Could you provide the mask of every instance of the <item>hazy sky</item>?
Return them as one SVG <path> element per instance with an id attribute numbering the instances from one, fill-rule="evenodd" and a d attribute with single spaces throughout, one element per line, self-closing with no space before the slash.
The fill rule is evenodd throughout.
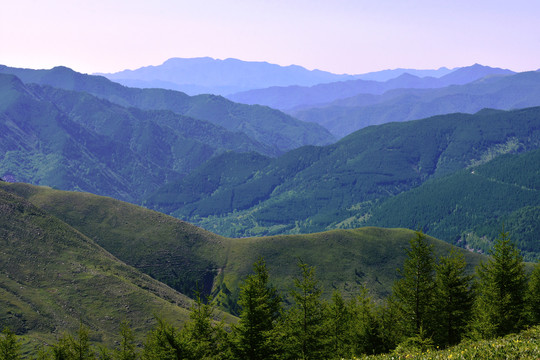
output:
<path id="1" fill-rule="evenodd" d="M 208 56 L 221 59 L 230 58 L 253 61 L 266 61 L 283 65 L 297 64 L 312 69 L 316 68 L 337 73 L 355 74 L 391 68 L 429 68 L 466 66 L 475 63 L 520 71 L 540 69 L 540 0 L 245 0 L 0 0 L 0 64 L 19 67 L 42 68 L 64 65 L 81 72 L 113 72 L 149 65 L 157 65 L 172 57 L 191 57 Z"/>

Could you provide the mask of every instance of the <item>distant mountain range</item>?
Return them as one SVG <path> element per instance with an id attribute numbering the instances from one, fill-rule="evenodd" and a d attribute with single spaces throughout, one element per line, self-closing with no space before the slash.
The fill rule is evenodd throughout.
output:
<path id="1" fill-rule="evenodd" d="M 255 141 L 265 145 L 271 153 L 278 154 L 305 145 L 320 145 L 334 142 L 334 137 L 320 125 L 299 121 L 279 111 L 259 106 L 250 106 L 234 103 L 220 96 L 208 95 L 201 95 L 192 97 L 180 92 L 161 89 L 138 89 L 125 87 L 100 76 L 84 75 L 64 67 L 57 67 L 50 70 L 37 70 L 13 68 L 0 65 L 0 73 L 7 73 L 17 76 L 25 83 L 34 83 L 62 89 L 88 93 L 116 104 L 126 107 L 135 107 L 145 110 L 168 110 L 177 114 L 207 121 L 233 132 L 242 132 Z"/>
<path id="2" fill-rule="evenodd" d="M 514 74 L 514 72 L 505 69 L 495 68 L 475 64 L 475 65 L 458 69 L 438 78 L 434 77 L 419 77 L 409 73 L 403 73 L 396 77 L 383 82 L 371 80 L 353 80 L 322 84 L 310 87 L 302 86 L 276 87 L 248 91 L 227 96 L 231 100 L 242 103 L 266 105 L 277 109 L 291 111 L 328 104 L 334 101 L 358 95 L 380 95 L 390 90 L 397 89 L 418 89 L 441 88 L 453 85 L 462 85 L 489 76 Z"/>
<path id="3" fill-rule="evenodd" d="M 350 98 L 339 100 L 322 107 L 296 111 L 290 113 L 301 120 L 317 123 L 324 126 L 339 138 L 363 127 L 390 122 L 420 119 L 430 116 L 457 112 L 474 113 L 484 108 L 507 110 L 536 106 L 540 105 L 540 72 L 526 72 L 512 75 L 487 77 L 464 85 L 457 85 L 434 89 L 397 89 L 389 91 L 381 95 L 358 95 Z"/>
<path id="4" fill-rule="evenodd" d="M 114 81 L 127 86 L 146 88 L 156 87 L 177 90 L 193 95 L 202 94 L 216 94 L 223 95 L 251 89 L 273 86 L 302 85 L 309 86 L 321 83 L 352 79 L 355 77 L 349 75 L 338 75 L 318 70 L 308 70 L 298 65 L 281 66 L 264 62 L 251 62 L 234 59 L 219 60 L 208 57 L 201 58 L 172 58 L 157 66 L 148 66 L 133 70 L 127 70 L 110 74 L 100 74 Z"/>
<path id="5" fill-rule="evenodd" d="M 335 74 L 319 70 L 308 70 L 298 65 L 282 66 L 265 62 L 244 61 L 236 59 L 229 59 L 221 60 L 208 57 L 202 58 L 172 58 L 157 66 L 148 66 L 133 70 L 126 70 L 115 73 L 97 73 L 114 81 L 130 87 L 149 88 L 163 88 L 181 91 L 191 95 L 204 94 L 210 94 L 227 95 L 250 90 L 278 86 L 311 86 L 323 83 L 360 79 L 378 81 L 385 81 L 399 76 L 405 73 L 423 77 L 428 76 L 439 77 L 454 71 L 446 68 L 435 70 L 398 69 L 378 71 L 359 75 Z"/>

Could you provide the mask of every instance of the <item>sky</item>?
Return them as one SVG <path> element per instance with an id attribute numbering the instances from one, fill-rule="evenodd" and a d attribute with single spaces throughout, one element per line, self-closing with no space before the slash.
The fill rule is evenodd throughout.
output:
<path id="1" fill-rule="evenodd" d="M 190 58 L 207 56 L 219 59 L 235 58 L 247 61 L 264 61 L 285 66 L 293 64 L 338 73 L 358 74 L 396 68 L 434 69 L 444 66 L 450 68 L 471 65 L 475 63 L 520 71 L 537 70 L 540 66 L 540 0 L 267 0 L 0 0 L 0 65 L 39 69 L 62 65 L 83 73 L 112 72 L 160 64 L 172 57 Z"/>

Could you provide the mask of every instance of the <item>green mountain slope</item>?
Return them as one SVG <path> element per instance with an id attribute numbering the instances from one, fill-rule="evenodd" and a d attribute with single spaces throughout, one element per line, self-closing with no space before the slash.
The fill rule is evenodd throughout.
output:
<path id="1" fill-rule="evenodd" d="M 240 281 L 252 271 L 252 265 L 260 255 L 264 257 L 268 265 L 271 279 L 283 294 L 287 293 L 297 272 L 298 258 L 317 267 L 318 276 L 329 297 L 334 288 L 342 289 L 348 294 L 355 294 L 363 283 L 379 298 L 387 295 L 396 276 L 396 270 L 401 264 L 405 256 L 404 249 L 414 235 L 413 231 L 402 229 L 365 228 L 354 230 L 339 230 L 317 234 L 234 239 L 221 237 L 168 216 L 115 200 L 88 194 L 61 191 L 21 184 L 0 183 L 1 188 L 24 197 L 37 206 L 65 221 L 126 263 L 186 293 L 191 293 L 197 288 L 213 292 L 224 307 L 234 311 Z M 444 253 L 450 249 L 451 245 L 432 238 L 437 253 Z M 481 255 L 464 251 L 471 268 L 481 260 Z"/>
<path id="2" fill-rule="evenodd" d="M 0 328 L 9 327 L 19 335 L 25 335 L 26 342 L 52 342 L 65 331 L 76 331 L 81 322 L 95 334 L 100 334 L 91 340 L 112 344 L 117 340 L 120 322 L 130 321 L 138 341 L 142 341 L 155 322 L 154 314 L 162 315 L 179 325 L 188 319 L 188 311 L 191 301 L 186 297 L 120 261 L 83 234 L 60 220 L 10 192 L 5 192 L 3 183 L 0 194 Z"/>
<path id="3" fill-rule="evenodd" d="M 139 203 L 144 194 L 153 191 L 166 182 L 177 179 L 193 170 L 210 158 L 225 151 L 254 151 L 272 154 L 272 149 L 252 140 L 242 133 L 233 133 L 213 124 L 161 110 L 147 111 L 123 107 L 85 93 L 57 89 L 47 86 L 25 85 L 12 75 L 0 74 L 0 151 L 0 175 L 11 174 L 20 181 L 53 186 L 68 190 L 83 190 Z"/>
<path id="4" fill-rule="evenodd" d="M 11 68 L 4 66 L 0 66 L 0 73 L 7 73 L 15 75 L 26 83 L 35 83 L 63 89 L 89 93 L 125 107 L 135 107 L 146 110 L 169 110 L 179 114 L 207 121 L 231 131 L 244 133 L 254 140 L 270 147 L 273 151 L 281 153 L 291 149 L 310 144 L 322 145 L 334 142 L 334 137 L 320 125 L 297 120 L 279 111 L 265 107 L 240 104 L 234 103 L 222 97 L 213 95 L 200 95 L 192 97 L 180 92 L 161 89 L 139 89 L 125 87 L 100 76 L 85 75 L 64 67 L 56 67 L 50 70 L 35 70 Z"/>
<path id="5" fill-rule="evenodd" d="M 507 152 L 522 152 L 540 147 L 540 107 L 508 112 L 486 110 L 473 115 L 455 114 L 408 122 L 369 127 L 352 134 L 333 145 L 324 147 L 304 147 L 290 152 L 267 163 L 262 162 L 240 179 L 228 182 L 228 174 L 239 176 L 243 173 L 236 167 L 220 168 L 217 163 L 243 163 L 242 155 L 228 154 L 212 160 L 200 171 L 178 182 L 169 184 L 148 199 L 146 205 L 168 211 L 181 218 L 187 219 L 209 230 L 229 236 L 313 232 L 335 228 L 353 226 L 350 222 L 370 213 L 370 209 L 375 202 L 419 186 L 428 179 L 440 177 Z M 221 179 L 212 183 L 206 188 L 193 188 L 192 184 L 207 184 L 209 179 Z"/>
<path id="6" fill-rule="evenodd" d="M 373 209 L 368 218 L 364 217 L 361 221 L 354 221 L 357 226 L 369 224 L 378 226 L 401 227 L 409 227 L 422 226 L 429 234 L 454 243 L 460 242 L 474 248 L 486 251 L 490 248 L 490 241 L 496 237 L 503 224 L 527 259 L 531 260 L 540 258 L 540 244 L 537 239 L 540 228 L 540 150 L 534 150 L 523 154 L 507 154 L 481 165 L 471 167 L 445 177 L 428 181 L 417 188 L 388 199 Z"/>
<path id="7" fill-rule="evenodd" d="M 490 108 L 506 110 L 536 106 L 540 106 L 540 72 L 525 72 L 507 76 L 488 77 L 468 84 L 456 86 L 450 86 L 439 89 L 401 89 L 389 91 L 382 95 L 359 95 L 351 98 L 340 100 L 322 107 L 292 112 L 293 116 L 305 121 L 310 121 L 323 125 L 335 135 L 341 137 L 367 126 L 398 121 L 405 121 L 424 118 L 430 116 L 457 112 L 474 113 L 484 108 Z"/>

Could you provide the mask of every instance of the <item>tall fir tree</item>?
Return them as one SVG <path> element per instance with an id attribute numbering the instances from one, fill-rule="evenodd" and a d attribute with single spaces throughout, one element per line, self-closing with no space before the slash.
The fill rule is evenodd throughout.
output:
<path id="1" fill-rule="evenodd" d="M 406 250 L 407 257 L 404 263 L 403 268 L 398 271 L 401 278 L 394 283 L 393 294 L 397 302 L 403 334 L 407 337 L 416 336 L 422 334 L 431 334 L 433 327 L 434 273 L 434 266 L 433 247 L 422 232 L 417 231 L 415 237 L 410 240 L 410 249 Z"/>
<path id="2" fill-rule="evenodd" d="M 446 346 L 459 343 L 466 330 L 471 317 L 472 307 L 474 297 L 471 289 L 473 276 L 466 274 L 466 264 L 464 254 L 452 249 L 448 256 L 440 258 L 438 264 L 435 265 L 435 291 L 434 312 L 436 320 L 436 333 L 435 340 L 438 345 Z"/>
<path id="3" fill-rule="evenodd" d="M 0 335 L 0 359 L 5 360 L 16 360 L 20 359 L 20 346 L 21 346 L 14 333 L 7 328 L 5 328 Z"/>
<path id="4" fill-rule="evenodd" d="M 347 303 L 339 291 L 335 289 L 330 302 L 326 308 L 327 312 L 325 317 L 327 322 L 326 325 L 328 337 L 328 346 L 333 357 L 340 359 L 347 358 L 351 358 L 353 354 L 353 316 L 354 306 L 352 302 Z"/>
<path id="5" fill-rule="evenodd" d="M 269 284 L 268 277 L 268 273 L 264 259 L 260 258 L 254 265 L 254 274 L 247 277 L 241 287 L 238 302 L 241 308 L 240 315 L 240 319 L 237 326 L 233 327 L 235 350 L 237 357 L 244 359 L 255 360 L 272 359 L 276 354 L 276 345 L 272 340 L 274 337 L 273 331 L 281 313 L 281 299 L 274 287 Z"/>
<path id="6" fill-rule="evenodd" d="M 122 322 L 120 325 L 120 337 L 121 337 L 119 346 L 115 349 L 114 354 L 114 360 L 137 360 L 139 357 L 136 348 L 135 339 L 132 331 L 127 322 Z"/>
<path id="7" fill-rule="evenodd" d="M 540 324 L 540 263 L 536 263 L 535 267 L 530 275 L 528 286 L 527 297 L 527 304 L 528 322 L 532 325 L 536 325 Z"/>
<path id="8" fill-rule="evenodd" d="M 294 280 L 295 287 L 291 292 L 293 303 L 291 308 L 286 315 L 282 327 L 285 341 L 284 345 L 285 349 L 285 353 L 281 358 L 300 359 L 304 360 L 325 358 L 325 354 L 327 339 L 327 333 L 324 325 L 325 305 L 321 299 L 322 292 L 315 274 L 315 269 L 300 261 L 299 266 L 302 275 Z"/>
<path id="9" fill-rule="evenodd" d="M 480 264 L 477 269 L 478 280 L 478 294 L 476 298 L 474 313 L 473 333 L 482 338 L 490 338 L 503 335 L 520 330 L 525 325 L 525 297 L 527 281 L 523 260 L 519 251 L 510 240 L 507 233 L 503 231 L 495 242 L 488 261 Z"/>

